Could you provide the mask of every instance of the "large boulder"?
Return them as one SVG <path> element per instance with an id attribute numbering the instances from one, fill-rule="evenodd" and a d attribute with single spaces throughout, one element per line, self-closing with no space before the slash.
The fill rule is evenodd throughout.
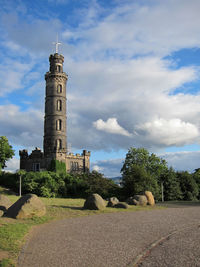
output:
<path id="1" fill-rule="evenodd" d="M 134 198 L 136 205 L 142 206 L 146 206 L 147 204 L 147 197 L 144 195 L 136 195 L 132 198 Z"/>
<path id="2" fill-rule="evenodd" d="M 147 197 L 144 195 L 134 195 L 133 197 L 129 197 L 126 201 L 129 205 L 135 205 L 146 206 L 147 204 Z"/>
<path id="3" fill-rule="evenodd" d="M 7 213 L 6 211 L 5 216 L 18 219 L 22 219 L 36 217 L 34 216 L 40 217 L 46 214 L 46 208 L 43 202 L 34 194 L 28 194 L 23 196 L 15 202 L 12 206 L 8 208 Z"/>
<path id="4" fill-rule="evenodd" d="M 106 205 L 106 203 L 102 197 L 98 194 L 93 194 L 89 196 L 86 200 L 84 204 L 84 209 L 95 210 L 101 210 L 105 209 Z"/>
<path id="5" fill-rule="evenodd" d="M 148 204 L 152 206 L 156 204 L 155 203 L 154 197 L 152 193 L 153 192 L 148 191 L 144 191 L 146 192 L 144 193 L 147 199 Z"/>
<path id="6" fill-rule="evenodd" d="M 129 207 L 129 205 L 127 203 L 123 202 L 119 202 L 113 206 L 115 207 L 113 208 L 119 208 L 128 209 Z"/>
<path id="7" fill-rule="evenodd" d="M 0 210 L 5 210 L 9 208 L 12 204 L 12 203 L 8 197 L 2 194 L 0 194 Z"/>
<path id="8" fill-rule="evenodd" d="M 112 197 L 108 199 L 108 202 L 107 207 L 114 207 L 119 201 L 116 197 Z"/>

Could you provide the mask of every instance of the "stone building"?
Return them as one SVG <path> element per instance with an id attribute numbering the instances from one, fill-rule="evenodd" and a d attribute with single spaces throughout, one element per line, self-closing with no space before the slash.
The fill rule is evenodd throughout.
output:
<path id="1" fill-rule="evenodd" d="M 45 75 L 46 84 L 45 103 L 44 131 L 43 144 L 43 153 L 39 148 L 35 148 L 30 155 L 29 155 L 27 150 L 19 150 L 20 160 L 20 169 L 28 171 L 39 171 L 48 170 L 51 164 L 52 160 L 58 160 L 65 163 L 67 172 L 85 172 L 89 171 L 90 165 L 90 151 L 83 150 L 82 154 L 75 154 L 67 152 L 66 115 L 66 83 L 68 78 L 67 74 L 63 71 L 63 67 L 64 57 L 56 52 L 54 55 L 50 55 L 49 59 L 50 65 L 50 69 Z"/>

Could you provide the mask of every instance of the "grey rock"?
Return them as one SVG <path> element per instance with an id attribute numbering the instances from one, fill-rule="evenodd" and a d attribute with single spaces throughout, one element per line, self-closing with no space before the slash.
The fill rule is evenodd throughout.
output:
<path id="1" fill-rule="evenodd" d="M 43 202 L 39 199 L 37 195 L 33 194 L 28 194 L 23 196 L 19 199 L 10 207 L 8 209 L 5 213 L 4 216 L 18 219 L 22 219 L 36 217 L 34 216 L 40 217 L 46 214 L 46 208 Z"/>
<path id="2" fill-rule="evenodd" d="M 105 209 L 106 205 L 106 203 L 102 197 L 98 194 L 93 194 L 89 196 L 86 200 L 84 204 L 84 209 L 95 210 L 101 210 Z"/>
<path id="3" fill-rule="evenodd" d="M 135 203 L 137 204 L 135 205 L 146 206 L 147 204 L 147 197 L 144 195 L 135 195 L 133 198 Z"/>
<path id="4" fill-rule="evenodd" d="M 107 207 L 114 207 L 114 205 L 115 205 L 120 202 L 119 201 L 116 197 L 112 197 L 108 199 L 108 202 Z"/>

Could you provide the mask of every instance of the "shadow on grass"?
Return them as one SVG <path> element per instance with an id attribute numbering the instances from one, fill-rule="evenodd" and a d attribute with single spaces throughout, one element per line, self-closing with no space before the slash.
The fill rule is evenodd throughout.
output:
<path id="1" fill-rule="evenodd" d="M 0 188 L 0 194 L 13 195 L 17 195 L 17 194 L 9 189 L 4 188 Z"/>
<path id="2" fill-rule="evenodd" d="M 65 208 L 75 210 L 84 210 L 83 207 L 70 206 L 56 205 L 51 205 L 51 207 L 58 208 Z"/>

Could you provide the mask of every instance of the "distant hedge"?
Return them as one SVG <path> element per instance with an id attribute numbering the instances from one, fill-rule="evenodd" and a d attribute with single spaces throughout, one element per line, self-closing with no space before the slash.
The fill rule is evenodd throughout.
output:
<path id="1" fill-rule="evenodd" d="M 17 174 L 7 173 L 3 172 L 0 176 L 0 185 L 7 187 L 17 192 L 19 187 L 19 175 L 21 175 L 22 183 L 22 194 L 30 193 L 34 193 L 39 196 L 46 197 L 86 197 L 92 193 L 97 193 L 106 198 L 113 196 L 119 195 L 120 187 L 117 185 L 110 179 L 103 177 L 103 175 L 95 171 L 90 173 L 78 174 L 68 174 L 62 172 L 58 173 L 50 171 L 38 172 L 27 172 L 21 171 Z"/>

